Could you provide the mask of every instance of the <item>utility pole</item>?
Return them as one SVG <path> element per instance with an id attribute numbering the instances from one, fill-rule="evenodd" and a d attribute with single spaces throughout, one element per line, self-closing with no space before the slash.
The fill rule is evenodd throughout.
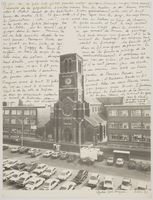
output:
<path id="1" fill-rule="evenodd" d="M 23 143 L 24 131 L 24 118 L 22 118 L 22 132 L 21 145 L 23 148 Z"/>

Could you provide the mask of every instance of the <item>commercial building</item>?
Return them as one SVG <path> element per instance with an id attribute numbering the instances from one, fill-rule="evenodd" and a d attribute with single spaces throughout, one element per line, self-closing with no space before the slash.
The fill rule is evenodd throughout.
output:
<path id="1" fill-rule="evenodd" d="M 33 106 L 23 105 L 20 105 L 16 106 L 3 106 L 3 131 L 4 135 L 8 135 L 10 137 L 13 135 L 20 135 L 24 132 L 24 136 L 35 136 L 36 131 L 38 127 L 44 126 L 44 124 L 48 122 L 50 117 L 50 111 L 44 107 L 42 106 Z M 48 115 L 47 113 L 48 110 Z"/>
<path id="2" fill-rule="evenodd" d="M 121 148 L 121 147 L 126 148 L 126 147 L 133 148 L 143 147 L 144 148 L 150 148 L 151 138 L 151 127 L 150 123 L 151 111 L 150 105 L 125 105 L 121 104 L 123 105 L 105 105 L 107 112 L 107 129 L 106 127 L 108 138 L 108 146 L 111 145 Z"/>

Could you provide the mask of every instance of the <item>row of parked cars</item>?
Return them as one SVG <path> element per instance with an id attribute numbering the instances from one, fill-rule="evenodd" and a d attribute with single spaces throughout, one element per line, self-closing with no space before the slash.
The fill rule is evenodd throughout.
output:
<path id="1" fill-rule="evenodd" d="M 99 174 L 97 173 L 93 173 L 89 175 L 87 170 L 79 170 L 75 177 L 71 180 L 67 180 L 72 174 L 72 170 L 67 169 L 63 169 L 58 171 L 55 167 L 49 167 L 48 165 L 41 163 L 39 164 L 35 162 L 32 162 L 27 164 L 19 160 L 5 159 L 3 162 L 3 181 L 6 181 L 11 184 L 15 184 L 18 187 L 22 187 L 27 190 L 32 190 L 36 189 L 45 190 L 51 190 L 55 188 L 60 184 L 59 190 L 74 190 L 78 185 L 82 184 L 84 180 L 88 179 L 86 183 L 86 186 L 82 186 L 82 189 L 92 190 L 90 189 L 95 188 L 99 190 L 114 190 L 114 179 L 111 177 L 104 177 L 102 181 L 101 178 Z M 124 190 L 128 190 L 132 189 L 132 183 L 131 179 L 127 178 L 123 178 L 121 185 L 116 189 Z M 147 189 L 147 185 L 140 185 L 134 189 L 141 190 L 145 190 Z M 62 184 L 60 183 L 65 182 Z M 52 176 L 55 175 L 55 177 Z"/>
<path id="2" fill-rule="evenodd" d="M 128 169 L 136 169 L 142 171 L 150 171 L 151 169 L 151 165 L 147 162 L 143 162 L 145 161 L 138 162 L 133 159 L 131 159 L 127 162 L 126 162 Z M 113 157 L 108 157 L 107 160 L 107 165 L 111 165 L 110 166 L 115 164 L 115 165 L 119 167 L 123 167 L 125 164 L 125 160 L 122 158 L 117 158 L 115 161 Z"/>
<path id="3" fill-rule="evenodd" d="M 76 158 L 76 156 L 74 155 L 69 155 L 67 152 L 63 151 L 58 151 L 50 150 L 46 151 L 43 155 L 41 150 L 36 148 L 22 147 L 18 146 L 20 147 L 14 146 L 16 147 L 13 147 L 9 150 L 13 153 L 19 153 L 21 154 L 25 153 L 31 156 L 32 157 L 36 157 L 42 154 L 42 155 L 44 158 L 48 158 L 50 157 L 54 159 L 60 158 L 62 160 L 67 160 L 69 162 L 73 162 Z"/>

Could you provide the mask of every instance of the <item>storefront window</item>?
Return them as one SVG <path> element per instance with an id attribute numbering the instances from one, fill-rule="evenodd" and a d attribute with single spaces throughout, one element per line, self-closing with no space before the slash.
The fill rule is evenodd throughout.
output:
<path id="1" fill-rule="evenodd" d="M 119 128 L 122 129 L 128 129 L 129 127 L 128 123 L 119 123 Z"/>
<path id="2" fill-rule="evenodd" d="M 143 110 L 142 112 L 142 116 L 145 117 L 150 117 L 151 116 L 150 111 L 151 110 Z"/>
<path id="3" fill-rule="evenodd" d="M 141 129 L 142 127 L 141 128 L 141 123 L 137 122 L 139 123 L 131 123 L 131 128 L 134 129 Z"/>
<path id="4" fill-rule="evenodd" d="M 16 110 L 11 110 L 11 114 L 14 115 L 16 115 Z"/>
<path id="5" fill-rule="evenodd" d="M 132 138 L 132 141 L 135 142 L 142 142 L 142 134 L 134 134 Z"/>
<path id="6" fill-rule="evenodd" d="M 22 110 L 17 110 L 17 115 L 22 115 Z"/>
<path id="7" fill-rule="evenodd" d="M 29 119 L 24 119 L 24 123 L 25 125 L 29 124 Z"/>
<path id="8" fill-rule="evenodd" d="M 117 110 L 110 110 L 109 112 L 109 116 L 117 116 Z"/>
<path id="9" fill-rule="evenodd" d="M 150 130 L 150 123 L 143 123 L 142 126 L 142 128 L 146 130 Z"/>
<path id="10" fill-rule="evenodd" d="M 108 128 L 113 129 L 118 129 L 118 123 L 113 122 L 109 122 L 108 124 Z"/>
<path id="11" fill-rule="evenodd" d="M 129 136 L 124 134 L 121 135 L 113 134 L 109 136 L 109 140 L 114 141 L 129 141 Z"/>
<path id="12" fill-rule="evenodd" d="M 150 143 L 151 139 L 150 141 L 150 136 L 147 136 L 143 135 L 142 137 L 142 141 L 146 143 Z"/>
<path id="13" fill-rule="evenodd" d="M 141 117 L 141 110 L 131 110 L 131 116 L 134 117 Z"/>
<path id="14" fill-rule="evenodd" d="M 29 115 L 29 110 L 24 110 L 24 115 Z"/>
<path id="15" fill-rule="evenodd" d="M 5 110 L 5 115 L 9 115 L 10 110 L 9 112 L 9 110 Z"/>
<path id="16" fill-rule="evenodd" d="M 128 110 L 119 110 L 118 112 L 119 116 L 126 116 L 127 118 L 128 114 Z"/>

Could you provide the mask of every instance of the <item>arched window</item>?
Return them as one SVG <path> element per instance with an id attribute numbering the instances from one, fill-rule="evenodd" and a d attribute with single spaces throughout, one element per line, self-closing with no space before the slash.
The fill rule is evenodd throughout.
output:
<path id="1" fill-rule="evenodd" d="M 73 60 L 69 59 L 69 72 L 73 71 L 72 70 L 72 61 Z"/>
<path id="2" fill-rule="evenodd" d="M 82 61 L 78 60 L 78 72 L 81 73 L 81 62 Z"/>
<path id="3" fill-rule="evenodd" d="M 68 70 L 68 61 L 66 59 L 64 62 L 64 72 L 66 72 L 67 74 Z"/>

